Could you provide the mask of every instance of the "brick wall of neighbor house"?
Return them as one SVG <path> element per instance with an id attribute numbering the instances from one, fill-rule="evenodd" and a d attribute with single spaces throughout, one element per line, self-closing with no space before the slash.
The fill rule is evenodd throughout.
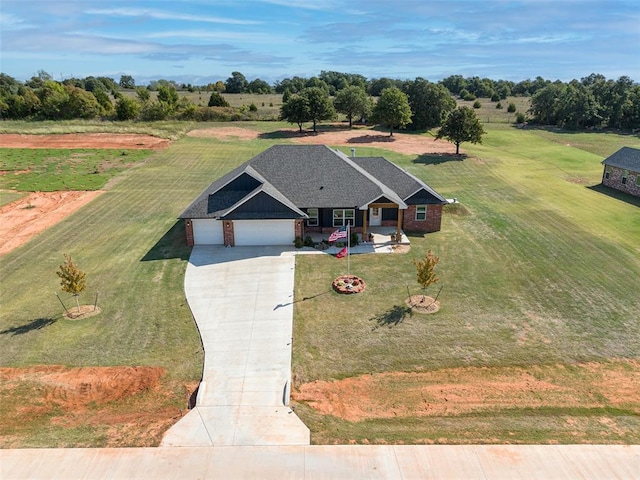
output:
<path id="1" fill-rule="evenodd" d="M 235 245 L 235 239 L 234 234 L 233 221 L 229 220 L 223 220 L 223 237 L 224 245 L 234 247 Z"/>
<path id="2" fill-rule="evenodd" d="M 424 233 L 440 231 L 441 227 L 442 209 L 442 205 L 427 205 L 427 211 L 426 220 L 415 220 L 416 210 L 416 205 L 409 205 L 407 209 L 404 211 L 403 220 L 403 230 L 407 232 L 426 232 Z"/>
<path id="3" fill-rule="evenodd" d="M 185 222 L 186 242 L 188 247 L 193 247 L 194 245 L 193 227 L 191 219 L 186 219 Z"/>
<path id="4" fill-rule="evenodd" d="M 606 186 L 640 197 L 640 187 L 636 183 L 638 176 L 640 176 L 640 172 L 628 171 L 628 174 L 626 184 L 622 184 L 623 169 L 611 166 L 605 166 L 604 173 L 608 169 L 610 172 L 609 178 L 605 179 L 605 174 L 603 173 L 602 183 Z"/>

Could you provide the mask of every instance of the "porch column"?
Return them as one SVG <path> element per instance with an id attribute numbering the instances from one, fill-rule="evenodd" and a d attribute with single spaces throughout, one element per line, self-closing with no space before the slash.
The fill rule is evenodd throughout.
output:
<path id="1" fill-rule="evenodd" d="M 363 242 L 367 241 L 367 221 L 368 213 L 369 209 L 367 207 L 367 210 L 363 211 L 363 223 L 362 240 Z"/>
<path id="2" fill-rule="evenodd" d="M 403 220 L 403 210 L 399 208 L 398 209 L 398 215 L 397 232 L 397 236 L 399 242 L 401 240 L 401 236 Z"/>

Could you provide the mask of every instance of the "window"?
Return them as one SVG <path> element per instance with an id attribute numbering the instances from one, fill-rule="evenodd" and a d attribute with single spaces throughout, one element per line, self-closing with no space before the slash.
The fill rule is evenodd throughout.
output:
<path id="1" fill-rule="evenodd" d="M 636 176 L 636 186 L 639 186 L 640 188 L 640 173 L 637 173 Z"/>
<path id="2" fill-rule="evenodd" d="M 427 207 L 424 205 L 420 205 L 416 206 L 416 211 L 415 220 L 418 221 L 422 221 L 426 220 L 426 215 Z"/>
<path id="3" fill-rule="evenodd" d="M 628 170 L 624 170 L 623 173 L 622 179 L 622 183 L 624 186 L 627 182 L 628 172 Z"/>
<path id="4" fill-rule="evenodd" d="M 338 227 L 345 226 L 347 223 L 353 226 L 355 223 L 355 213 L 354 209 L 333 209 L 333 226 Z"/>
<path id="5" fill-rule="evenodd" d="M 307 222 L 307 226 L 318 226 L 319 224 L 319 216 L 318 209 L 316 208 L 308 208 L 307 211 L 308 218 Z"/>
<path id="6" fill-rule="evenodd" d="M 611 168 L 607 167 L 605 169 L 605 179 L 609 179 L 610 177 L 610 169 Z"/>

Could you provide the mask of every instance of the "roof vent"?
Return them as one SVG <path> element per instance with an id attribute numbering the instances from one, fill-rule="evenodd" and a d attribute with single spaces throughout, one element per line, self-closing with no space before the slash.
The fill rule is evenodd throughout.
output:
<path id="1" fill-rule="evenodd" d="M 324 186 L 320 186 L 319 190 L 325 189 L 324 188 Z"/>

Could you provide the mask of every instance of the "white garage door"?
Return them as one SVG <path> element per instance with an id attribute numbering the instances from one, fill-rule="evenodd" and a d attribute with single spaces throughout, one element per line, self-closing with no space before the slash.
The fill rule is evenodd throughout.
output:
<path id="1" fill-rule="evenodd" d="M 211 219 L 193 219 L 192 222 L 193 226 L 194 242 L 195 245 L 221 245 L 224 243 L 222 221 Z"/>
<path id="2" fill-rule="evenodd" d="M 236 220 L 234 223 L 235 246 L 265 245 L 291 245 L 295 237 L 295 225 L 294 220 Z"/>

